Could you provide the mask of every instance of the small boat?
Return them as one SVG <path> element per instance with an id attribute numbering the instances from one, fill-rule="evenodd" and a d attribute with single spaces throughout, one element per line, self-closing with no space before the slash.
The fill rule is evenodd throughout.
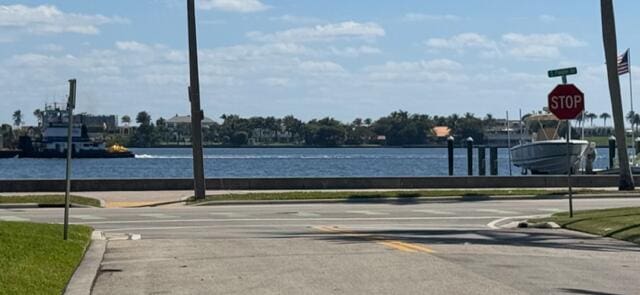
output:
<path id="1" fill-rule="evenodd" d="M 531 171 L 532 174 L 566 174 L 568 170 L 567 154 L 568 150 L 566 139 L 558 139 L 556 140 L 546 140 L 522 144 L 516 146 L 511 149 L 512 163 L 516 166 Z M 590 143 L 585 140 L 570 140 L 570 161 L 573 172 L 577 171 L 576 167 L 580 162 L 584 153 Z"/>
<path id="2" fill-rule="evenodd" d="M 558 131 L 560 127 L 560 122 L 553 114 L 538 114 L 529 116 L 524 120 L 528 129 L 531 133 L 531 138 L 530 142 L 523 142 L 511 148 L 510 150 L 512 161 L 514 165 L 523 169 L 523 174 L 528 171 L 532 174 L 566 174 L 570 168 L 572 172 L 578 171 L 578 167 L 590 143 L 585 140 L 577 140 L 573 139 L 569 141 L 569 147 L 567 147 L 567 140 L 558 137 Z"/>

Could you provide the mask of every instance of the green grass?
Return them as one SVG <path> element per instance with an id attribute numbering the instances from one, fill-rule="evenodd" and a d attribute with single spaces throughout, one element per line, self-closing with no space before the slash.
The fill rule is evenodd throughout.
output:
<path id="1" fill-rule="evenodd" d="M 235 194 L 209 195 L 204 201 L 255 201 L 278 200 L 347 200 L 370 199 L 401 199 L 409 200 L 413 198 L 426 197 L 442 197 L 457 196 L 470 199 L 482 199 L 491 196 L 504 196 L 525 195 L 535 197 L 547 197 L 557 195 L 563 195 L 568 192 L 562 190 L 554 191 L 548 190 L 526 189 L 504 190 L 427 190 L 405 191 L 358 192 L 348 191 L 332 191 L 328 192 L 324 191 L 298 192 L 267 192 L 257 193 Z M 574 192 L 575 194 L 601 192 L 592 190 L 582 190 Z M 188 203 L 195 203 L 192 198 Z"/>
<path id="2" fill-rule="evenodd" d="M 23 196 L 0 196 L 0 204 L 10 204 L 37 203 L 43 205 L 64 205 L 64 195 L 25 195 Z M 81 205 L 96 207 L 100 207 L 100 201 L 96 199 L 86 197 L 76 196 L 71 195 L 71 203 Z"/>
<path id="3" fill-rule="evenodd" d="M 546 222 L 550 221 L 555 222 L 564 228 L 589 233 L 606 237 L 610 237 L 640 244 L 640 207 L 631 207 L 629 208 L 620 208 L 582 211 L 574 212 L 574 218 L 569 218 L 569 214 L 565 212 L 555 214 L 548 218 L 531 220 L 531 222 Z"/>
<path id="4" fill-rule="evenodd" d="M 85 251 L 89 244 L 92 229 L 86 226 L 71 225 L 69 229 L 69 240 L 63 241 L 63 225 L 25 223 L 19 222 L 0 222 L 0 294 L 61 294 L 83 256 Z"/>

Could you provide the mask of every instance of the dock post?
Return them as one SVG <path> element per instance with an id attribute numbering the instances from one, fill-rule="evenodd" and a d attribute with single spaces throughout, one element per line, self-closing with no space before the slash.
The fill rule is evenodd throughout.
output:
<path id="1" fill-rule="evenodd" d="M 496 147 L 490 147 L 490 174 L 496 176 L 494 175 L 498 175 L 498 148 Z"/>
<path id="2" fill-rule="evenodd" d="M 454 170 L 454 137 L 450 135 L 447 139 L 448 159 L 448 174 L 449 176 L 453 176 Z"/>
<path id="3" fill-rule="evenodd" d="M 609 154 L 609 169 L 611 169 L 613 168 L 614 160 L 616 152 L 616 139 L 614 135 L 610 136 L 608 140 Z"/>
<path id="4" fill-rule="evenodd" d="M 468 175 L 471 176 L 473 175 L 473 138 L 470 137 L 466 139 L 467 151 L 467 165 Z"/>
<path id="5" fill-rule="evenodd" d="M 486 174 L 486 156 L 485 154 L 486 150 L 484 146 L 478 146 L 478 163 L 479 175 L 481 176 L 485 176 Z"/>

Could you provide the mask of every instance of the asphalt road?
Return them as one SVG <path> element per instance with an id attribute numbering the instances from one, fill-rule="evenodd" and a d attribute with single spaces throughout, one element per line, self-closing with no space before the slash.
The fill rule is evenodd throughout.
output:
<path id="1" fill-rule="evenodd" d="M 272 205 L 120 209 L 72 209 L 70 221 L 89 225 L 108 234 L 131 233 L 141 234 L 142 240 L 110 240 L 94 290 L 94 294 L 551 294 L 640 294 L 640 249 L 637 245 L 563 230 L 517 229 L 496 229 L 494 225 L 504 223 L 508 217 L 543 215 L 567 209 L 567 200 L 527 200 L 523 201 L 500 201 L 370 204 L 362 203 Z M 0 220 L 47 222 L 62 222 L 62 209 L 0 209 Z M 640 206 L 640 199 L 588 199 L 575 201 L 575 209 Z"/>

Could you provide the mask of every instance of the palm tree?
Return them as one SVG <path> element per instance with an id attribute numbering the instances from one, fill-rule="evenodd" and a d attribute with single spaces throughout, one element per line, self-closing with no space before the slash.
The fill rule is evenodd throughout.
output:
<path id="1" fill-rule="evenodd" d="M 21 110 L 16 110 L 15 112 L 14 110 L 13 116 L 14 126 L 19 127 L 23 124 L 23 116 L 21 112 Z"/>
<path id="2" fill-rule="evenodd" d="M 585 113 L 585 118 L 589 119 L 590 120 L 590 124 L 592 128 L 593 126 L 593 120 L 598 118 L 598 115 L 594 113 L 587 113 L 586 115 Z"/>
<path id="3" fill-rule="evenodd" d="M 606 127 L 606 123 L 607 119 L 611 118 L 611 115 L 605 112 L 604 112 L 599 116 L 602 120 L 603 118 L 603 126 Z"/>
<path id="4" fill-rule="evenodd" d="M 36 109 L 35 111 L 34 109 L 33 115 L 37 118 L 38 126 L 40 126 L 42 122 L 42 119 L 43 111 L 39 110 L 41 109 Z"/>

